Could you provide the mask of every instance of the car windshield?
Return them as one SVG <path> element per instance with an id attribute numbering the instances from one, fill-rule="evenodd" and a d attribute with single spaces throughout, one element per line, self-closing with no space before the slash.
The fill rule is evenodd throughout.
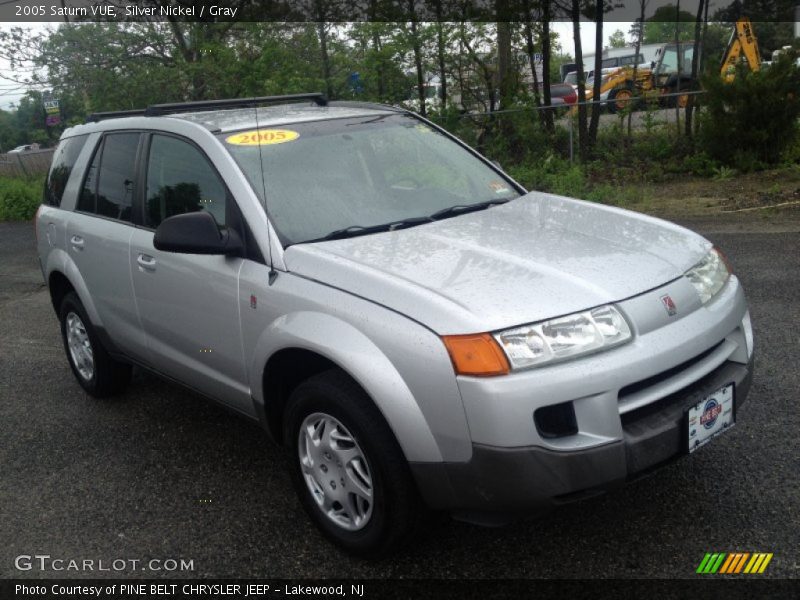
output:
<path id="1" fill-rule="evenodd" d="M 255 192 L 264 203 L 282 244 L 287 245 L 326 238 L 344 237 L 416 225 L 505 202 L 520 195 L 512 183 L 460 145 L 412 116 L 403 114 L 374 114 L 369 116 L 309 122 L 220 134 L 220 139 L 244 172 Z"/>

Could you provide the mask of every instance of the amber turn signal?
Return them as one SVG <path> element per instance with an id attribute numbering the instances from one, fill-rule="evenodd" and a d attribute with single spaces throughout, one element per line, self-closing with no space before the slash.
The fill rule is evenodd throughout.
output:
<path id="1" fill-rule="evenodd" d="M 480 334 L 443 336 L 442 339 L 448 351 L 457 374 L 473 376 L 494 376 L 508 374 L 510 370 L 508 360 L 496 340 L 488 333 Z"/>

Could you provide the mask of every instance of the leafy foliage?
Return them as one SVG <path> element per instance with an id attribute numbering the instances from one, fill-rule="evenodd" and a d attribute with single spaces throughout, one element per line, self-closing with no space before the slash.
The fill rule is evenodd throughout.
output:
<path id="1" fill-rule="evenodd" d="M 705 109 L 701 114 L 700 138 L 702 146 L 710 156 L 728 166 L 744 172 L 779 163 L 785 152 L 797 141 L 800 112 L 800 69 L 794 63 L 793 57 L 786 55 L 766 69 L 753 73 L 741 67 L 732 83 L 725 83 L 719 76 L 711 74 L 703 81 L 708 93 L 705 99 Z"/>
<path id="2" fill-rule="evenodd" d="M 29 179 L 2 177 L 0 181 L 0 221 L 17 220 L 31 220 L 41 202 L 44 182 L 42 178 L 33 178 Z"/>
<path id="3" fill-rule="evenodd" d="M 642 44 L 648 44 L 670 42 L 675 40 L 677 27 L 679 41 L 688 41 L 694 39 L 694 29 L 695 15 L 685 10 L 678 11 L 677 5 L 669 4 L 655 10 L 654 14 L 645 21 Z"/>
<path id="4" fill-rule="evenodd" d="M 609 44 L 611 48 L 622 48 L 626 46 L 627 42 L 623 31 L 618 29 L 613 32 L 609 37 Z"/>

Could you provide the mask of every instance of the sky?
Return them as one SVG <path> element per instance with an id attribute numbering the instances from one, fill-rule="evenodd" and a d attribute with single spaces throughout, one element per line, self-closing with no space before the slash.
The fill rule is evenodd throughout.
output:
<path id="1" fill-rule="evenodd" d="M 562 52 L 574 56 L 574 42 L 572 22 L 555 22 L 551 24 L 551 30 L 559 33 L 559 41 L 562 47 Z M 594 53 L 596 30 L 596 24 L 593 22 L 582 22 L 580 29 L 581 44 L 584 54 Z M 632 26 L 632 22 L 618 22 L 605 22 L 603 28 L 604 46 L 609 46 L 609 37 L 617 30 L 622 30 L 626 37 L 626 41 L 628 41 L 628 32 Z"/>
<path id="2" fill-rule="evenodd" d="M 12 71 L 8 62 L 0 58 L 0 109 L 7 110 L 11 107 L 10 105 L 17 102 L 25 93 L 26 89 L 20 89 L 20 85 L 5 78 L 6 75 L 12 75 Z M 18 26 L 38 31 L 46 30 L 50 24 L 46 23 L 0 23 L 0 29 L 5 29 Z"/>

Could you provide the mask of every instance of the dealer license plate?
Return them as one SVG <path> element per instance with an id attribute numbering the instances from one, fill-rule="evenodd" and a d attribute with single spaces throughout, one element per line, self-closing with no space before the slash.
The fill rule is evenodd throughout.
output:
<path id="1" fill-rule="evenodd" d="M 731 428 L 734 424 L 734 386 L 732 382 L 717 390 L 687 411 L 688 443 L 689 454 L 704 445 L 721 433 Z"/>

